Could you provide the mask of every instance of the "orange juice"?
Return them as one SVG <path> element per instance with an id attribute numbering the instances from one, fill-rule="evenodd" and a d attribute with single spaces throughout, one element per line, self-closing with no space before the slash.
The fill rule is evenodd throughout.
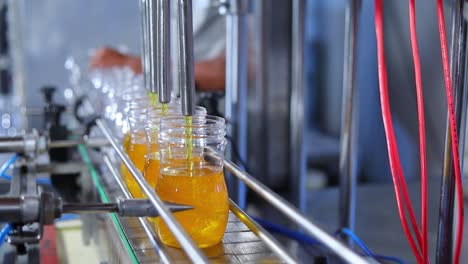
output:
<path id="1" fill-rule="evenodd" d="M 130 143 L 131 138 L 130 133 L 125 133 L 124 138 L 123 136 L 122 144 L 124 151 L 128 152 L 127 151 Z"/>
<path id="2" fill-rule="evenodd" d="M 146 143 L 133 143 L 131 142 L 126 150 L 127 154 L 135 166 L 139 171 L 143 173 L 143 171 L 145 164 L 145 158 L 147 147 Z M 121 168 L 123 179 L 127 186 L 127 187 L 134 198 L 144 198 L 143 193 L 140 187 L 134 178 L 124 165 L 122 163 Z"/>
<path id="3" fill-rule="evenodd" d="M 146 163 L 143 174 L 145 178 L 149 185 L 155 188 L 158 180 L 160 176 L 160 166 L 159 153 L 150 153 L 152 154 L 147 154 L 146 161 Z M 154 222 L 156 218 L 147 218 L 151 221 Z"/>
<path id="4" fill-rule="evenodd" d="M 195 168 L 189 172 L 185 166 L 177 168 L 173 168 L 162 171 L 156 186 L 156 191 L 160 198 L 167 202 L 171 202 L 193 206 L 194 209 L 173 214 L 185 230 L 200 248 L 210 247 L 220 242 L 223 236 L 228 220 L 228 197 L 227 190 L 224 179 L 223 171 L 215 168 L 207 167 Z M 163 243 L 175 247 L 181 247 L 163 221 L 158 217 L 156 221 L 158 230 L 158 235 Z"/>

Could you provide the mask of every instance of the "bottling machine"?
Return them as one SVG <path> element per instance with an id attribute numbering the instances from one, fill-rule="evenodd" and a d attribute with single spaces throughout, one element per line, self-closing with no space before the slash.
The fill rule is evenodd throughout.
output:
<path id="1" fill-rule="evenodd" d="M 0 153 L 15 154 L 0 170 L 1 177 L 9 181 L 8 188 L 0 197 L 0 222 L 5 223 L 0 239 L 10 244 L 14 250 L 3 254 L 4 263 L 17 262 L 20 256 L 27 256 L 29 263 L 55 263 L 41 244 L 50 237 L 49 226 L 66 214 L 80 214 L 85 240 L 96 239 L 102 229 L 103 260 L 109 263 L 350 263 L 385 263 L 392 258 L 379 259 L 375 254 L 360 254 L 349 235 L 341 238 L 327 232 L 304 214 L 306 207 L 306 160 L 304 144 L 305 73 L 304 68 L 305 0 L 280 1 L 218 0 L 211 3 L 226 19 L 226 84 L 224 117 L 232 143 L 222 161 L 229 191 L 229 218 L 221 244 L 201 250 L 173 215 L 194 209 L 191 205 L 163 201 L 128 156 L 117 137 L 114 125 L 104 113 L 96 103 L 95 98 L 80 87 L 84 83 L 74 82 L 68 92 L 67 105 L 54 101 L 55 86 L 42 87 L 44 106 L 38 113 L 44 117 L 44 127 L 11 136 L 8 131 L 0 136 Z M 142 68 L 143 86 L 152 94 L 156 94 L 159 104 L 167 104 L 172 100 L 171 87 L 179 87 L 181 113 L 187 117 L 195 116 L 195 94 L 192 19 L 192 0 L 140 0 Z M 356 82 L 355 77 L 358 22 L 361 0 L 348 0 L 345 17 L 343 91 L 339 170 L 339 226 L 353 230 L 355 225 L 357 180 L 353 159 L 357 152 L 356 133 Z M 452 164 L 451 139 L 447 136 L 440 205 L 436 263 L 451 263 L 454 258 L 456 212 L 454 175 L 457 165 Z M 466 10 L 463 0 L 454 0 L 453 7 L 451 61 L 456 125 L 460 135 L 464 135 L 466 119 L 465 63 L 466 41 Z M 248 191 L 263 199 L 299 232 L 294 233 L 319 248 L 314 254 L 303 256 L 293 253 L 284 241 L 268 232 L 261 223 L 245 212 Z M 14 32 L 21 29 L 17 1 L 0 2 L 0 35 L 4 40 L 9 29 L 10 41 L 16 44 L 11 52 L 5 41 L 0 41 L 0 60 L 21 60 L 21 38 Z M 0 69 L 0 91 L 2 96 L 13 92 L 22 97 L 27 93 L 22 78 L 23 65 L 2 63 Z M 163 244 L 148 217 L 159 217 L 167 226 L 180 245 L 180 250 Z M 122 178 L 121 164 L 139 185 L 146 199 L 134 199 Z M 177 36 L 170 35 L 170 8 L 177 8 Z M 28 120 L 25 99 L 21 98 L 19 105 L 14 105 L 24 121 Z M 177 49 L 177 75 L 171 75 L 171 49 Z M 287 199 L 272 190 L 282 186 L 288 184 L 290 193 Z M 211 148 L 205 148 L 203 158 L 218 159 Z M 8 7 L 13 14 L 8 25 L 5 13 Z M 67 69 L 76 70 L 73 61 L 67 61 Z M 376 32 L 380 12 L 376 3 Z M 421 257 L 428 255 L 421 242 Z M 396 154 L 389 151 L 391 161 L 396 162 Z M 171 45 L 170 39 L 177 39 L 177 48 Z M 248 56 L 250 49 L 256 50 L 255 57 Z M 17 91 L 9 90 L 11 79 Z M 274 33 L 281 26 L 283 35 Z M 268 90 L 274 84 L 281 88 Z M 255 106 L 249 106 L 252 100 L 256 101 Z M 12 168 L 11 176 L 5 173 Z"/>

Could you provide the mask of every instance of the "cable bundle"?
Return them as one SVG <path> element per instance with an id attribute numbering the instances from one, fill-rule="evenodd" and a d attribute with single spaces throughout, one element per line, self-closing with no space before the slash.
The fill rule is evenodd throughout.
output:
<path id="1" fill-rule="evenodd" d="M 409 0 L 409 11 L 410 29 L 416 87 L 418 120 L 421 181 L 421 231 L 418 227 L 408 193 L 407 187 L 398 152 L 398 148 L 394 131 L 393 126 L 388 93 L 388 85 L 384 49 L 384 40 L 382 10 L 382 0 L 375 0 L 375 26 L 377 42 L 378 60 L 378 68 L 381 108 L 387 144 L 390 167 L 395 191 L 398 210 L 403 230 L 415 257 L 418 263 L 429 263 L 429 259 L 427 229 L 427 176 L 426 153 L 424 103 L 422 87 L 421 68 L 419 56 L 416 28 L 415 1 Z M 455 172 L 457 196 L 459 206 L 457 235 L 455 251 L 455 263 L 459 263 L 463 229 L 463 199 L 460 170 L 460 165 L 458 151 L 458 144 L 452 90 L 448 57 L 442 1 L 437 0 L 439 29 L 447 101 L 449 110 L 449 118 L 453 160 L 454 164 Z M 406 216 L 405 209 L 410 218 L 413 234 L 411 231 Z"/>

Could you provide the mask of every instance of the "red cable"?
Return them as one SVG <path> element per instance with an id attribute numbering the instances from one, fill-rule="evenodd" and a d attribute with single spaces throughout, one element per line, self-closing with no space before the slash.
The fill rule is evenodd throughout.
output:
<path id="1" fill-rule="evenodd" d="M 392 140 L 393 147 L 392 151 L 395 161 L 397 168 L 397 176 L 399 180 L 399 185 L 402 190 L 403 194 L 404 204 L 408 212 L 415 235 L 418 242 L 420 249 L 422 245 L 422 238 L 421 233 L 418 226 L 412 205 L 409 195 L 407 186 L 405 178 L 401 165 L 401 163 L 398 152 L 398 148 L 396 145 L 396 139 L 393 133 Z M 392 130 L 393 132 L 393 127 Z"/>
<path id="2" fill-rule="evenodd" d="M 400 164 L 396 147 L 396 143 L 391 116 L 388 94 L 386 66 L 385 62 L 383 30 L 382 11 L 382 0 L 375 0 L 375 26 L 377 43 L 379 83 L 382 114 L 387 142 L 388 152 L 391 172 L 395 190 L 398 210 L 403 229 L 412 250 L 419 264 L 422 263 L 422 258 L 413 238 L 406 219 L 401 199 L 401 195 L 399 187 L 404 184 L 404 177 L 400 177 L 402 173 L 401 167 L 396 164 Z"/>
<path id="3" fill-rule="evenodd" d="M 423 92 L 422 87 L 421 68 L 419 55 L 416 25 L 415 0 L 409 0 L 409 10 L 410 30 L 412 50 L 414 63 L 414 67 L 416 87 L 417 103 L 419 132 L 420 154 L 421 185 L 421 204 L 422 202 L 421 211 L 422 247 L 422 256 L 425 264 L 429 263 L 427 223 L 427 183 L 426 150 L 425 128 L 424 105 Z"/>
<path id="4" fill-rule="evenodd" d="M 458 149 L 458 143 L 457 130 L 455 118 L 454 102 L 451 78 L 450 75 L 450 70 L 447 45 L 445 23 L 442 0 L 437 0 L 437 4 L 438 26 L 441 50 L 445 85 L 446 94 L 449 113 L 449 120 L 452 152 L 455 175 L 455 184 L 457 196 L 458 208 L 458 221 L 456 241 L 454 263 L 459 263 L 462 243 L 464 223 L 464 208 L 463 197 L 462 182 L 460 168 L 460 163 Z"/>

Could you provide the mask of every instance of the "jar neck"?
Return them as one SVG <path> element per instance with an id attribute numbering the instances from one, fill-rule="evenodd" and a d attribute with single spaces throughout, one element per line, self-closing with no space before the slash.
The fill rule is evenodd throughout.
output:
<path id="1" fill-rule="evenodd" d="M 159 138 L 159 143 L 178 144 L 193 144 L 194 146 L 198 146 L 222 144 L 226 143 L 225 134 L 226 136 L 226 128 L 224 119 L 213 116 L 193 116 L 189 119 L 186 117 L 180 116 L 178 117 L 166 117 L 161 119 Z"/>

